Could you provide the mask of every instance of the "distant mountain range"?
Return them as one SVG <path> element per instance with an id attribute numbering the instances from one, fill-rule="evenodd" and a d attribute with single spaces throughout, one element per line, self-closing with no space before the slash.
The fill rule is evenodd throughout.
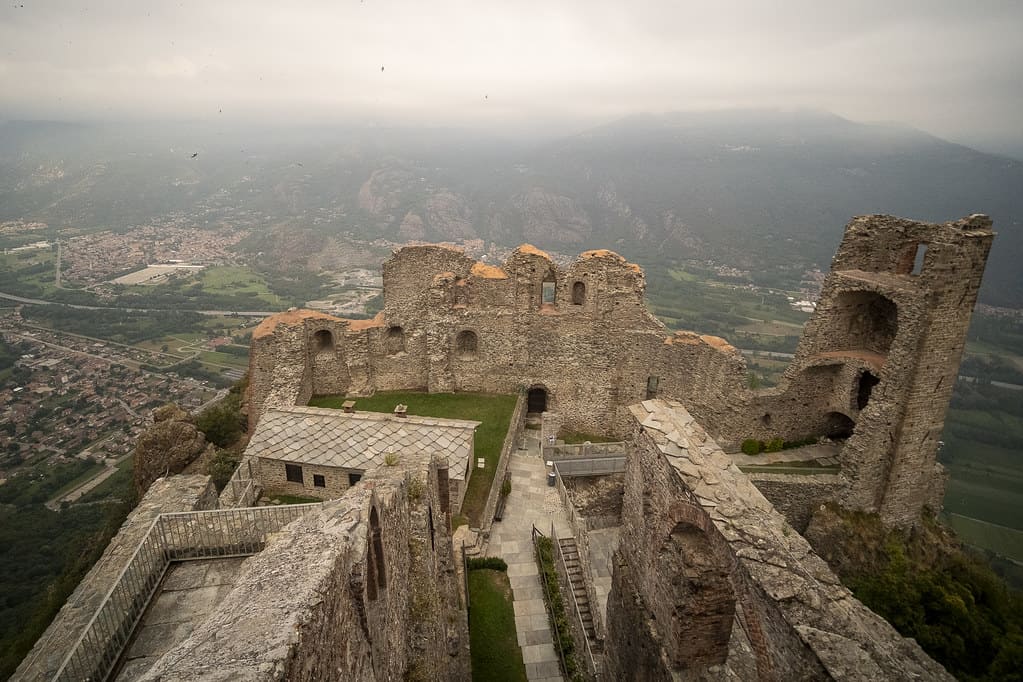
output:
<path id="1" fill-rule="evenodd" d="M 1023 307 L 1023 230 L 1023 162 L 983 153 L 903 126 L 860 124 L 821 112 L 733 111 L 631 117 L 570 137 L 541 141 L 505 138 L 453 130 L 216 129 L 193 126 L 94 126 L 13 121 L 0 126 L 0 220 L 31 218 L 62 226 L 121 228 L 176 213 L 201 224 L 244 223 L 273 235 L 296 233 L 424 240 L 480 239 L 506 246 L 525 241 L 564 252 L 608 246 L 642 262 L 705 257 L 763 273 L 813 264 L 826 268 L 846 222 L 856 214 L 887 213 L 940 222 L 979 211 L 992 215 L 998 233 L 981 297 L 987 303 Z"/>

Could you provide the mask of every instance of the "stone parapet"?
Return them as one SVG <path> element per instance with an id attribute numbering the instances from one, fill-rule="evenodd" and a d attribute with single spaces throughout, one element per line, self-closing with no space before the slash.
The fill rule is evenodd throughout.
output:
<path id="1" fill-rule="evenodd" d="M 179 475 L 154 481 L 143 498 L 127 518 L 100 558 L 82 580 L 17 670 L 11 679 L 21 681 L 51 680 L 73 647 L 157 518 L 161 513 L 213 509 L 218 505 L 216 491 L 209 476 L 199 475 Z"/>

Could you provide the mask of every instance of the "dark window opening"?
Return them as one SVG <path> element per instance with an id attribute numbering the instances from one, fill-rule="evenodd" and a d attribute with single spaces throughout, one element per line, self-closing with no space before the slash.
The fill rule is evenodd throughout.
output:
<path id="1" fill-rule="evenodd" d="M 447 467 L 437 469 L 438 498 L 440 505 L 441 511 L 446 514 L 449 510 L 450 499 L 449 498 L 449 471 Z"/>
<path id="2" fill-rule="evenodd" d="M 572 301 L 573 305 L 582 305 L 585 303 L 586 293 L 586 286 L 584 282 L 578 281 L 573 284 L 572 293 Z"/>
<path id="3" fill-rule="evenodd" d="M 285 464 L 286 481 L 302 484 L 304 483 L 302 467 L 300 465 L 290 464 Z"/>
<path id="4" fill-rule="evenodd" d="M 333 351 L 334 346 L 333 335 L 329 330 L 323 329 L 316 331 L 313 337 L 313 346 L 316 353 Z"/>
<path id="5" fill-rule="evenodd" d="M 761 421 L 764 426 L 770 426 L 772 418 L 770 413 L 766 413 L 761 417 Z"/>
<path id="6" fill-rule="evenodd" d="M 470 330 L 466 330 L 459 333 L 456 339 L 456 354 L 459 359 L 464 360 L 471 360 L 476 359 L 478 352 L 478 338 L 475 332 Z"/>
<path id="7" fill-rule="evenodd" d="M 873 388 L 879 383 L 880 379 L 868 371 L 864 371 L 861 375 L 858 382 L 856 403 L 857 409 L 861 410 L 865 408 L 870 398 Z"/>
<path id="8" fill-rule="evenodd" d="M 826 415 L 826 419 L 825 434 L 830 438 L 836 440 L 843 440 L 851 436 L 855 427 L 855 422 L 848 416 L 838 412 L 831 412 Z"/>
<path id="9" fill-rule="evenodd" d="M 540 301 L 541 305 L 549 304 L 553 305 L 556 304 L 556 278 L 554 270 L 549 270 L 542 283 L 541 288 L 541 294 Z"/>
<path id="10" fill-rule="evenodd" d="M 361 479 L 361 474 L 357 473 L 348 473 L 348 481 L 349 487 L 356 485 Z"/>
<path id="11" fill-rule="evenodd" d="M 541 413 L 547 411 L 547 405 L 548 395 L 546 389 L 540 387 L 536 387 L 530 389 L 527 395 L 527 412 L 532 413 Z"/>
<path id="12" fill-rule="evenodd" d="M 658 387 L 659 381 L 659 377 L 654 376 L 650 376 L 647 381 L 646 390 L 646 399 L 650 400 L 656 398 L 657 394 Z"/>
<path id="13" fill-rule="evenodd" d="M 313 474 L 313 483 L 314 487 L 325 487 L 325 477 L 322 475 Z"/>

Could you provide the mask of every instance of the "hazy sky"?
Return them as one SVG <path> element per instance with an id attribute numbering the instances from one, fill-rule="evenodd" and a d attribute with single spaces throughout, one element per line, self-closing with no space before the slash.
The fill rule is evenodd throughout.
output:
<path id="1" fill-rule="evenodd" d="M 954 140 L 1004 139 L 1023 145 L 1023 0 L 925 0 L 773 1 L 757 2 L 606 0 L 342 0 L 264 3 L 249 0 L 52 2 L 5 0 L 0 8 L 0 118 L 204 119 L 327 122 L 335 120 L 500 125 L 545 122 L 588 124 L 630 113 L 733 107 L 822 108 L 856 120 L 899 120 Z"/>

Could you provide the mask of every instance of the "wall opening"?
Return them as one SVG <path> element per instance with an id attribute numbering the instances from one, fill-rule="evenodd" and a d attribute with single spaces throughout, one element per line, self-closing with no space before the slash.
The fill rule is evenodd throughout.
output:
<path id="1" fill-rule="evenodd" d="M 326 484 L 325 483 L 325 475 L 313 474 L 313 483 L 314 487 L 318 487 L 325 488 Z"/>
<path id="2" fill-rule="evenodd" d="M 431 550 L 435 552 L 435 531 L 433 515 L 432 509 L 432 505 L 428 507 L 428 528 L 430 536 L 431 544 Z"/>
<path id="3" fill-rule="evenodd" d="M 830 412 L 825 417 L 825 435 L 834 440 L 842 440 L 846 439 L 852 435 L 855 427 L 855 423 L 851 418 L 844 414 L 837 412 Z"/>
<path id="4" fill-rule="evenodd" d="M 573 285 L 572 292 L 572 305 L 584 305 L 586 298 L 586 286 L 584 282 L 580 281 L 576 281 Z"/>
<path id="5" fill-rule="evenodd" d="M 313 336 L 313 348 L 316 353 L 333 351 L 334 345 L 333 335 L 331 331 L 324 329 L 322 329 L 315 332 Z"/>
<path id="6" fill-rule="evenodd" d="M 475 332 L 468 330 L 464 330 L 457 335 L 455 347 L 456 357 L 462 360 L 475 360 L 478 356 L 478 337 Z"/>
<path id="7" fill-rule="evenodd" d="M 546 275 L 541 285 L 541 291 L 540 304 L 544 305 L 548 304 L 552 305 L 556 305 L 556 276 L 554 270 L 550 269 Z"/>
<path id="8" fill-rule="evenodd" d="M 918 277 L 922 272 L 925 257 L 929 246 L 925 243 L 921 243 L 917 247 L 915 255 L 911 274 Z"/>
<path id="9" fill-rule="evenodd" d="M 356 485 L 361 479 L 361 474 L 357 473 L 348 473 L 348 481 L 349 487 Z"/>
<path id="10" fill-rule="evenodd" d="M 857 410 L 863 410 L 866 406 L 870 398 L 873 388 L 880 382 L 879 378 L 869 371 L 864 370 L 859 377 L 857 388 L 856 404 Z"/>
<path id="11" fill-rule="evenodd" d="M 395 355 L 405 351 L 405 335 L 402 327 L 398 326 L 392 326 L 387 331 L 385 341 L 386 351 L 388 355 Z"/>
<path id="12" fill-rule="evenodd" d="M 375 506 L 371 508 L 370 521 L 369 545 L 367 555 L 367 562 L 370 568 L 367 584 L 367 590 L 370 595 L 370 599 L 375 599 L 378 592 L 386 588 L 386 569 L 384 558 L 382 539 L 382 533 L 378 514 Z"/>
<path id="13" fill-rule="evenodd" d="M 862 349 L 881 354 L 887 354 L 897 333 L 898 325 L 897 305 L 888 298 L 875 292 L 867 291 L 842 292 L 836 299 L 835 308 L 835 325 L 830 336 L 829 348 L 843 350 Z"/>
<path id="14" fill-rule="evenodd" d="M 646 391 L 646 399 L 648 400 L 656 398 L 658 389 L 659 377 L 655 376 L 649 376 L 647 380 Z"/>
<path id="15" fill-rule="evenodd" d="M 304 484 L 303 473 L 302 466 L 294 464 L 285 464 L 286 481 L 302 484 Z"/>
<path id="16" fill-rule="evenodd" d="M 548 394 L 546 389 L 542 387 L 536 387 L 529 389 L 527 396 L 527 412 L 538 414 L 547 411 Z"/>

